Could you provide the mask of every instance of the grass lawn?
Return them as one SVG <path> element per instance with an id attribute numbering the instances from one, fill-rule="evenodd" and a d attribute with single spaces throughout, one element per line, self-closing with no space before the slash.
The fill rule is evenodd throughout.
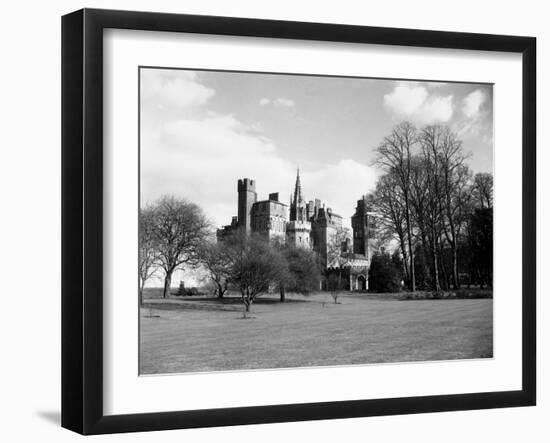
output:
<path id="1" fill-rule="evenodd" d="M 146 299 L 140 320 L 140 373 L 145 374 L 293 367 L 478 358 L 493 357 L 493 331 L 492 299 L 398 300 L 393 297 L 359 294 L 343 294 L 339 299 L 340 304 L 333 304 L 328 293 L 318 293 L 306 297 L 289 295 L 285 303 L 280 303 L 276 297 L 261 296 L 253 305 L 250 319 L 242 319 L 242 305 L 239 298 L 230 297 L 221 301 L 203 297 L 187 297 L 175 299 Z"/>

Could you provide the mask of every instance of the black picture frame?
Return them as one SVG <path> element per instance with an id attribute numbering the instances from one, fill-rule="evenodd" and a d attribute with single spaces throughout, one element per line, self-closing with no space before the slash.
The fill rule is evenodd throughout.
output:
<path id="1" fill-rule="evenodd" d="M 342 418 L 524 406 L 536 404 L 536 38 L 417 30 L 207 16 L 83 9 L 64 16 L 62 20 L 62 426 L 83 434 L 95 434 Z M 298 404 L 288 404 L 106 416 L 103 412 L 103 301 L 102 297 L 103 271 L 103 79 L 103 30 L 108 28 L 307 40 L 506 52 L 522 54 L 523 83 L 522 112 L 522 197 L 522 389 L 517 391 L 491 392 Z"/>

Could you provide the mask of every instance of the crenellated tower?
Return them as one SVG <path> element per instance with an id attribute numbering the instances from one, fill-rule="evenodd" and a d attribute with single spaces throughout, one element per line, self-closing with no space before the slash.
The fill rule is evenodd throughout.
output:
<path id="1" fill-rule="evenodd" d="M 245 230 L 246 233 L 249 233 L 251 229 L 251 213 L 252 205 L 257 201 L 257 194 L 255 188 L 255 180 L 246 178 L 238 180 L 238 213 L 237 224 L 239 228 Z"/>
<path id="2" fill-rule="evenodd" d="M 367 196 L 363 196 L 357 203 L 355 214 L 351 217 L 353 232 L 353 252 L 364 256 L 370 259 L 372 252 L 372 244 L 371 246 L 373 231 L 375 228 L 374 223 L 374 219 L 371 212 L 369 212 L 369 206 Z"/>

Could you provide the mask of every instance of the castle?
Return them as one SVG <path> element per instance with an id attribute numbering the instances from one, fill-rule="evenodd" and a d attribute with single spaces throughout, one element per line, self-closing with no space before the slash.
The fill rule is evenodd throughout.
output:
<path id="1" fill-rule="evenodd" d="M 238 200 L 238 216 L 233 216 L 231 224 L 217 230 L 218 241 L 240 229 L 247 233 L 255 233 L 270 241 L 278 240 L 295 246 L 314 250 L 318 254 L 320 263 L 325 275 L 338 271 L 345 277 L 346 288 L 352 290 L 368 290 L 368 270 L 373 249 L 373 233 L 374 215 L 369 212 L 365 195 L 358 202 L 352 220 L 353 238 L 345 238 L 341 216 L 335 213 L 318 199 L 306 201 L 302 192 L 299 169 L 296 178 L 294 193 L 290 197 L 290 206 L 279 201 L 279 193 L 270 193 L 267 200 L 258 201 L 255 180 L 247 178 L 239 179 L 237 184 Z"/>

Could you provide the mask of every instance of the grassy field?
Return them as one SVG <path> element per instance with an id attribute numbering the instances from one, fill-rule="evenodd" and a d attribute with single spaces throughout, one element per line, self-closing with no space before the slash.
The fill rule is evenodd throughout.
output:
<path id="1" fill-rule="evenodd" d="M 242 304 L 238 298 L 232 297 L 220 301 L 203 297 L 184 297 L 176 299 L 146 299 L 140 321 L 140 373 L 145 374 L 313 366 L 478 358 L 492 357 L 493 349 L 492 326 L 492 299 L 399 300 L 392 296 L 357 294 L 343 294 L 339 299 L 340 304 L 333 304 L 328 293 L 318 293 L 307 297 L 290 295 L 285 303 L 279 303 L 277 298 L 263 297 L 254 302 L 250 319 L 242 319 Z"/>

